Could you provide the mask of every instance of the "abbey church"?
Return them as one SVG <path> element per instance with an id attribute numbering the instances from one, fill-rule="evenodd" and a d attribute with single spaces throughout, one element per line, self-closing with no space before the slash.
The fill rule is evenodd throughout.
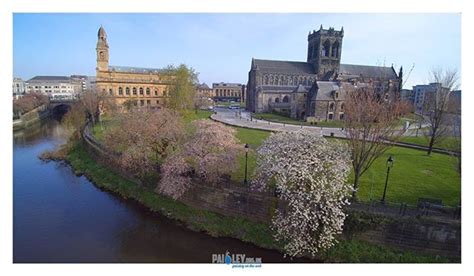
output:
<path id="1" fill-rule="evenodd" d="M 370 83 L 386 98 L 397 97 L 401 88 L 402 80 L 402 67 L 397 75 L 394 67 L 340 64 L 344 33 L 343 27 L 339 32 L 333 28 L 325 29 L 321 26 L 319 30 L 308 33 L 307 62 L 252 59 L 247 86 L 246 107 L 248 111 L 259 113 L 268 112 L 275 112 L 295 118 L 310 121 L 320 121 L 343 120 L 345 95 L 359 86 Z"/>

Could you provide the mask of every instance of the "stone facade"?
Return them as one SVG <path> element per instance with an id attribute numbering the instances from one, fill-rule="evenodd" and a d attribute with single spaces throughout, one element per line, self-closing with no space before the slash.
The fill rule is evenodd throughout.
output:
<path id="1" fill-rule="evenodd" d="M 222 82 L 218 83 L 213 83 L 212 87 L 214 96 L 214 100 L 219 101 L 231 101 L 240 102 L 241 100 L 243 91 L 245 91 L 244 85 L 237 83 L 227 83 Z"/>
<path id="2" fill-rule="evenodd" d="M 398 76 L 393 67 L 371 66 L 344 64 L 340 63 L 344 30 L 337 31 L 332 28 L 325 29 L 321 26 L 320 30 L 310 32 L 308 36 L 307 62 L 252 59 L 247 85 L 246 110 L 257 113 L 268 112 L 277 112 L 297 119 L 318 121 L 339 120 L 344 118 L 342 104 L 348 91 L 369 83 L 380 93 L 389 93 L 391 98 L 398 95 L 401 87 L 402 73 L 401 67 Z M 330 98 L 338 94 L 338 99 Z"/>
<path id="3" fill-rule="evenodd" d="M 155 107 L 162 107 L 166 102 L 168 98 L 169 88 L 171 84 L 171 77 L 165 74 L 162 69 L 131 67 L 121 66 L 109 66 L 109 47 L 106 33 L 103 27 L 98 30 L 97 55 L 97 63 L 95 84 L 98 91 L 113 97 L 118 105 L 122 105 L 127 102 L 131 102 L 133 105 Z"/>

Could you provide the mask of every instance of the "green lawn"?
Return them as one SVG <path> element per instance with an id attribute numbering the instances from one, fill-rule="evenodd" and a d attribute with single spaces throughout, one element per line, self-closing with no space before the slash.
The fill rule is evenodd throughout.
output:
<path id="1" fill-rule="evenodd" d="M 459 151 L 459 146 L 460 146 L 457 141 L 457 138 L 453 137 L 446 137 L 434 145 L 434 147 L 452 150 Z M 420 145 L 424 146 L 428 146 L 429 144 L 429 137 L 423 136 L 417 136 L 419 137 L 412 136 L 408 136 L 406 137 L 402 137 L 399 141 L 403 142 Z"/>
<path id="2" fill-rule="evenodd" d="M 324 121 L 318 122 L 313 125 L 305 121 L 303 121 L 291 118 L 283 115 L 272 113 L 258 113 L 256 114 L 252 114 L 253 117 L 259 119 L 267 120 L 268 121 L 281 123 L 297 125 L 313 126 L 328 127 L 334 127 L 339 128 L 343 127 L 343 122 L 341 121 Z"/>
<path id="3" fill-rule="evenodd" d="M 256 163 L 256 153 L 255 151 L 262 143 L 272 132 L 236 127 L 233 128 L 237 130 L 236 135 L 241 144 L 248 144 L 250 148 L 248 155 L 248 177 L 250 180 L 255 169 Z M 238 160 L 239 166 L 238 170 L 232 175 L 232 179 L 236 181 L 243 181 L 245 177 L 245 153 L 238 155 Z"/>
<path id="4" fill-rule="evenodd" d="M 443 204 L 451 206 L 456 206 L 460 200 L 461 188 L 461 180 L 459 175 L 456 170 L 456 160 L 452 156 L 434 153 L 430 156 L 427 156 L 425 151 L 410 149 L 399 147 L 395 147 L 388 150 L 382 157 L 375 161 L 371 168 L 362 176 L 358 196 L 360 200 L 364 201 L 381 199 L 383 192 L 387 170 L 386 161 L 389 155 L 392 155 L 395 161 L 390 173 L 386 197 L 387 202 L 404 202 L 410 204 L 416 204 L 419 197 L 425 197 L 439 199 L 443 200 Z"/>
<path id="5" fill-rule="evenodd" d="M 418 197 L 427 197 L 441 199 L 445 205 L 454 206 L 460 201 L 460 177 L 456 170 L 456 158 L 446 155 L 434 153 L 428 157 L 425 151 L 410 149 L 399 147 L 394 147 L 378 160 L 373 165 L 362 177 L 358 196 L 361 201 L 379 200 L 382 196 L 386 173 L 386 160 L 389 154 L 393 155 L 395 162 L 390 174 L 386 200 L 390 202 L 405 202 L 409 204 L 416 204 Z M 238 140 L 243 144 L 247 143 L 250 147 L 248 158 L 248 176 L 251 180 L 256 164 L 256 155 L 255 151 L 272 132 L 235 127 Z M 242 152 L 238 157 L 239 169 L 231 176 L 234 181 L 243 181 L 245 168 L 245 156 Z M 99 140 L 103 138 L 103 131 L 114 124 L 112 120 L 104 118 L 102 127 L 98 124 L 94 126 L 92 132 Z M 196 114 L 193 112 L 189 114 L 186 120 L 190 121 L 202 118 L 206 118 L 212 113 L 207 111 L 200 111 Z"/>

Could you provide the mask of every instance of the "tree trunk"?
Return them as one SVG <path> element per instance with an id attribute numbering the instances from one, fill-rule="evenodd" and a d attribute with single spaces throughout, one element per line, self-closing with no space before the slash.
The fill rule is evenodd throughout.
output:
<path id="1" fill-rule="evenodd" d="M 353 185 L 354 191 L 352 192 L 352 196 L 351 200 L 352 202 L 356 202 L 357 200 L 357 189 L 359 185 L 360 175 L 360 173 L 358 172 L 354 171 L 354 180 Z"/>
<path id="2" fill-rule="evenodd" d="M 432 136 L 430 137 L 430 141 L 429 143 L 427 155 L 430 155 L 432 152 L 433 147 L 434 143 L 434 136 Z"/>

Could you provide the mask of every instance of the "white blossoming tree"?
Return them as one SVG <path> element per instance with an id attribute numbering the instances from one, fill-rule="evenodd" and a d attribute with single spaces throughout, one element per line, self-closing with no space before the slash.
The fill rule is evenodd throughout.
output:
<path id="1" fill-rule="evenodd" d="M 276 240 L 284 243 L 285 252 L 290 256 L 296 256 L 302 254 L 310 254 L 314 256 L 317 252 L 329 248 L 337 241 L 335 236 L 341 233 L 346 215 L 343 210 L 344 205 L 349 204 L 348 197 L 352 191 L 352 187 L 346 181 L 351 169 L 350 153 L 345 145 L 329 141 L 313 133 L 304 131 L 293 133 L 277 133 L 270 136 L 257 151 L 257 160 L 256 177 L 252 184 L 252 188 L 260 191 L 274 187 L 280 199 L 287 203 L 285 208 L 277 209 L 272 221 L 272 228 Z"/>

